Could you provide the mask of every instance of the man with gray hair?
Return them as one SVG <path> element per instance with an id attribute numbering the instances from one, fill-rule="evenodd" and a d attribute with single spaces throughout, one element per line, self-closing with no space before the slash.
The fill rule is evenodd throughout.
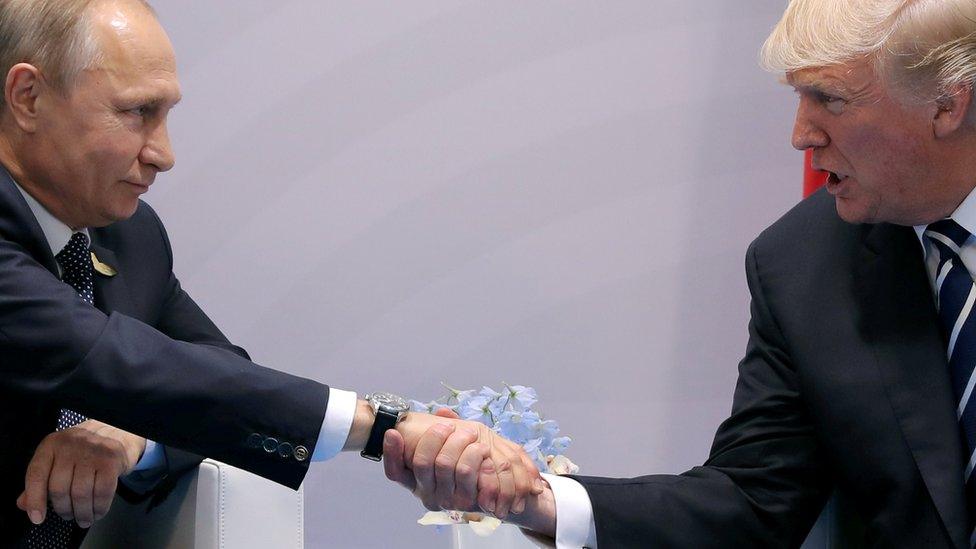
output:
<path id="1" fill-rule="evenodd" d="M 405 400 L 385 393 L 373 393 L 366 402 L 355 394 L 255 365 L 243 350 L 231 344 L 184 291 L 172 271 L 172 251 L 161 221 L 139 197 L 148 191 L 158 173 L 171 169 L 175 161 L 167 133 L 166 116 L 181 98 L 172 46 L 149 6 L 141 0 L 0 0 L 0 70 L 4 74 L 0 127 L 0 402 L 0 545 L 50 548 L 77 547 L 87 527 L 107 512 L 120 478 L 135 491 L 164 493 L 178 475 L 207 455 L 297 489 L 313 461 L 328 459 L 343 450 L 358 450 L 373 461 L 381 459 L 384 433 L 396 430 L 412 449 L 429 428 L 462 434 L 464 462 L 477 471 L 482 506 L 500 515 L 521 512 L 527 494 L 541 492 L 537 470 L 518 448 L 478 423 L 406 411 Z"/>
<path id="2" fill-rule="evenodd" d="M 706 464 L 679 475 L 655 475 L 626 479 L 583 477 L 557 479 L 514 521 L 555 538 L 558 547 L 793 547 L 800 546 L 831 493 L 848 504 L 853 546 L 900 547 L 972 547 L 976 541 L 976 319 L 973 277 L 976 267 L 976 109 L 972 104 L 976 70 L 976 0 L 793 0 L 761 51 L 764 67 L 783 74 L 800 98 L 792 140 L 796 149 L 813 151 L 813 167 L 830 172 L 825 188 L 797 206 L 755 239 L 746 255 L 746 273 L 752 298 L 748 345 L 739 372 L 731 417 L 720 426 Z M 432 485 L 417 495 L 463 508 L 472 502 Z M 389 463 L 388 477 L 410 484 L 404 464 Z M 420 441 L 451 444 L 451 438 L 432 433 Z M 449 461 L 437 461 L 438 479 L 448 475 Z"/>

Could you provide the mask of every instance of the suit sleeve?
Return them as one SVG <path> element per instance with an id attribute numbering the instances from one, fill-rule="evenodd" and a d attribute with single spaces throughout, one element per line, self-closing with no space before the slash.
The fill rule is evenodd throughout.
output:
<path id="1" fill-rule="evenodd" d="M 318 437 L 328 398 L 328 386 L 256 365 L 231 348 L 194 304 L 175 284 L 169 306 L 157 326 L 175 330 L 171 335 L 121 313 L 106 315 L 81 300 L 16 243 L 0 239 L 0 355 L 4 356 L 1 383 L 5 391 L 48 399 L 92 417 L 189 453 L 209 456 L 296 489 L 307 472 L 309 460 L 260 447 L 263 442 L 307 448 L 309 456 Z M 173 336 L 186 337 L 197 341 L 180 341 Z M 177 325 L 192 326 L 179 331 Z M 194 316 L 197 322 L 183 322 Z"/>
<path id="2" fill-rule="evenodd" d="M 798 390 L 797 374 L 790 360 L 788 348 L 765 299 L 756 245 L 751 245 L 746 260 L 747 279 L 752 297 L 748 347 L 740 366 L 731 415 L 719 428 L 706 464 L 679 475 L 653 475 L 627 479 L 575 477 L 586 489 L 592 503 L 599 547 L 799 547 L 829 495 L 830 484 L 821 453 Z"/>
<path id="3" fill-rule="evenodd" d="M 170 242 L 162 222 L 151 208 L 146 207 L 157 225 L 168 258 L 168 281 L 161 311 L 156 327 L 171 339 L 214 346 L 225 349 L 249 360 L 249 356 L 244 349 L 232 344 L 195 302 L 183 289 L 173 270 L 173 256 Z M 118 493 L 127 500 L 135 502 L 152 497 L 156 503 L 162 501 L 175 486 L 180 476 L 198 466 L 204 456 L 166 445 L 160 445 L 163 461 L 162 468 L 130 474 L 126 477 L 125 482 L 118 485 Z"/>

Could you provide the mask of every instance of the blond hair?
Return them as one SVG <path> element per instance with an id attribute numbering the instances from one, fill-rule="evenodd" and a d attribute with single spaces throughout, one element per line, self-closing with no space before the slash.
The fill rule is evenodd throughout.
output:
<path id="1" fill-rule="evenodd" d="M 971 90 L 976 80 L 976 0 L 791 0 L 784 15 L 761 49 L 761 63 L 768 71 L 788 72 L 840 64 L 862 59 L 871 60 L 878 76 L 895 92 L 904 92 L 901 96 L 924 100 L 938 100 L 960 86 Z"/>
<path id="2" fill-rule="evenodd" d="M 0 0 L 0 77 L 5 79 L 11 68 L 18 63 L 29 63 L 39 68 L 50 85 L 60 91 L 68 90 L 76 77 L 84 70 L 100 63 L 101 51 L 93 30 L 90 15 L 92 6 L 102 0 Z M 137 1 L 154 14 L 150 5 L 144 0 Z M 0 109 L 5 104 L 4 98 L 0 93 Z"/>

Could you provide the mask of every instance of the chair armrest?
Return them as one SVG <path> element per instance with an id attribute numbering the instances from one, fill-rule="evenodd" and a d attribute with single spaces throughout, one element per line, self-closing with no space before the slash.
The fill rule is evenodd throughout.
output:
<path id="1" fill-rule="evenodd" d="M 161 505 L 147 512 L 148 502 L 131 504 L 117 496 L 108 515 L 91 527 L 82 549 L 123 546 L 157 549 L 209 549 L 287 547 L 303 548 L 304 541 L 303 522 L 304 501 L 302 488 L 296 491 L 226 464 L 207 459 L 195 470 L 186 474 Z"/>

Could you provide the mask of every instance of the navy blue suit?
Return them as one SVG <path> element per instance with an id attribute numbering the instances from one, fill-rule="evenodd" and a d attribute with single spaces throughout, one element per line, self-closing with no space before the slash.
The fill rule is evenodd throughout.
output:
<path id="1" fill-rule="evenodd" d="M 963 477 L 965 460 L 946 361 L 946 340 L 940 327 L 918 237 L 910 226 L 846 224 L 837 216 L 834 199 L 822 191 L 796 207 L 757 238 L 748 251 L 745 268 L 752 299 L 749 343 L 740 366 L 731 417 L 719 427 L 708 462 L 682 475 L 653 475 L 629 479 L 579 477 L 592 502 L 599 547 L 799 547 L 832 490 L 839 495 L 855 546 L 940 548 L 969 547 Z"/>
<path id="2" fill-rule="evenodd" d="M 0 169 L 0 403 L 0 544 L 14 544 L 28 525 L 26 514 L 16 508 L 15 500 L 23 489 L 26 466 L 40 440 L 54 430 L 59 409 L 67 408 L 166 445 L 169 480 L 207 455 L 296 489 L 307 472 L 310 460 L 254 447 L 255 434 L 307 448 L 310 453 L 316 444 L 328 399 L 328 386 L 255 365 L 243 350 L 231 344 L 184 291 L 172 271 L 172 252 L 162 222 L 145 202 L 130 219 L 90 231 L 93 249 L 99 259 L 119 272 L 114 278 L 96 274 L 94 308 L 80 299 L 74 289 L 59 280 L 56 263 L 37 222 L 6 170 Z"/>

